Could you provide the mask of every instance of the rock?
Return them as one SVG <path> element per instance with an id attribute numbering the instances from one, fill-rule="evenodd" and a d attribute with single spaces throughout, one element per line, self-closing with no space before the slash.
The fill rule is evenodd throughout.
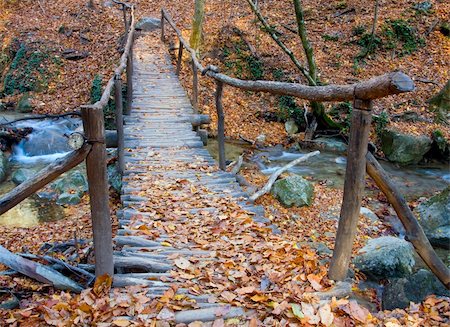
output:
<path id="1" fill-rule="evenodd" d="M 11 179 L 16 185 L 18 185 L 29 179 L 36 174 L 35 173 L 33 170 L 32 170 L 24 168 L 20 168 L 13 172 Z"/>
<path id="2" fill-rule="evenodd" d="M 29 95 L 23 95 L 18 102 L 16 109 L 16 111 L 20 112 L 21 113 L 28 113 L 32 112 L 33 108 L 32 104 L 31 104 Z"/>
<path id="3" fill-rule="evenodd" d="M 412 275 L 405 278 L 397 278 L 391 279 L 389 283 L 385 286 L 382 297 L 382 304 L 383 310 L 392 310 L 396 308 L 405 308 L 409 306 L 410 302 L 419 303 L 425 299 L 429 295 L 434 294 L 438 296 L 450 296 L 450 291 L 446 289 L 444 285 L 429 271 L 424 269 L 421 269 Z"/>
<path id="4" fill-rule="evenodd" d="M 89 56 L 89 52 L 85 51 L 80 51 L 73 49 L 67 49 L 63 51 L 61 55 L 64 59 L 69 60 L 75 61 L 87 58 Z"/>
<path id="5" fill-rule="evenodd" d="M 265 134 L 261 134 L 257 136 L 255 140 L 255 145 L 264 145 L 264 144 L 266 140 L 266 136 Z"/>
<path id="6" fill-rule="evenodd" d="M 434 246 L 441 247 L 446 249 L 450 249 L 450 186 L 449 186 L 439 194 L 435 195 L 425 202 L 421 203 L 415 208 L 414 212 L 426 235 L 430 242 Z"/>
<path id="7" fill-rule="evenodd" d="M 9 163 L 7 156 L 3 151 L 0 151 L 0 182 L 2 182 L 5 180 L 8 173 Z"/>
<path id="8" fill-rule="evenodd" d="M 285 122 L 285 129 L 288 134 L 288 135 L 292 135 L 297 133 L 299 130 L 298 126 L 295 122 L 294 120 L 289 120 Z"/>
<path id="9" fill-rule="evenodd" d="M 367 208 L 363 207 L 361 207 L 360 212 L 360 214 L 369 219 L 373 222 L 379 221 L 378 220 L 378 216 L 371 210 Z"/>
<path id="10" fill-rule="evenodd" d="M 318 148 L 324 151 L 329 152 L 342 154 L 347 152 L 347 144 L 340 140 L 341 139 L 333 138 L 316 138 L 318 139 L 314 139 L 314 143 L 316 144 Z"/>
<path id="11" fill-rule="evenodd" d="M 404 134 L 391 129 L 387 129 L 381 135 L 382 150 L 388 159 L 393 162 L 403 165 L 416 164 L 422 160 L 424 155 L 431 149 L 432 142 L 431 138 L 425 135 L 419 136 Z"/>
<path id="12" fill-rule="evenodd" d="M 116 164 L 111 164 L 113 165 L 108 165 L 107 168 L 108 178 L 109 184 L 116 192 L 120 194 L 122 186 L 122 177 L 119 172 Z"/>
<path id="13" fill-rule="evenodd" d="M 403 277 L 412 273 L 412 269 L 415 263 L 413 247 L 407 241 L 395 237 L 387 236 L 369 240 L 362 249 L 358 251 L 358 255 L 354 260 L 355 266 L 369 277 L 377 280 L 392 277 Z"/>
<path id="14" fill-rule="evenodd" d="M 64 196 L 64 198 L 69 198 L 68 195 L 74 196 L 72 195 L 76 194 L 80 199 L 84 193 L 88 190 L 88 185 L 87 180 L 84 174 L 79 171 L 72 171 L 52 184 L 52 188 L 62 195 L 63 193 L 69 194 Z M 59 197 L 58 200 L 59 202 Z M 66 203 L 69 204 L 71 203 Z"/>
<path id="15" fill-rule="evenodd" d="M 160 28 L 161 24 L 161 20 L 157 18 L 149 17 L 142 17 L 137 23 L 135 29 L 138 30 L 146 32 L 153 31 Z"/>
<path id="16" fill-rule="evenodd" d="M 306 180 L 301 177 L 296 175 L 292 175 L 280 180 L 275 182 L 272 189 L 272 193 L 283 205 L 287 207 L 296 206 L 300 207 L 305 206 L 311 206 L 314 194 L 314 187 L 312 183 Z"/>
<path id="17" fill-rule="evenodd" d="M 81 198 L 80 194 L 76 193 L 62 193 L 58 198 L 56 202 L 58 204 L 67 204 L 72 205 L 77 204 L 81 202 Z"/>

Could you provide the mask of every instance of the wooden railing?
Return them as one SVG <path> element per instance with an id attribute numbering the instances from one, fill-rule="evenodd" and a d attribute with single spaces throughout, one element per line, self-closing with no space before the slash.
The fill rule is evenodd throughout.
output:
<path id="1" fill-rule="evenodd" d="M 109 190 L 107 176 L 105 134 L 103 109 L 108 103 L 114 87 L 116 110 L 116 117 L 118 140 L 119 169 L 122 174 L 124 168 L 123 151 L 124 144 L 123 129 L 122 85 L 121 76 L 126 69 L 127 87 L 127 105 L 125 113 L 129 112 L 131 106 L 132 92 L 132 49 L 135 31 L 135 22 L 134 6 L 118 1 L 113 1 L 122 6 L 126 37 L 126 43 L 118 65 L 106 86 L 99 101 L 93 104 L 80 106 L 84 131 L 84 135 L 73 134 L 73 137 L 81 137 L 81 143 L 80 148 L 51 164 L 30 179 L 19 185 L 11 191 L 0 198 L 0 214 L 4 213 L 18 204 L 35 192 L 85 160 L 87 173 L 90 201 L 95 260 L 95 272 L 97 277 L 106 274 L 113 276 L 114 270 L 112 236 L 112 230 L 109 203 Z"/>
<path id="2" fill-rule="evenodd" d="M 185 48 L 190 54 L 193 75 L 192 84 L 193 88 L 192 101 L 194 109 L 198 111 L 198 72 L 215 80 L 216 84 L 215 100 L 218 123 L 219 169 L 226 170 L 224 122 L 225 118 L 222 101 L 224 84 L 230 86 L 244 90 L 258 92 L 267 92 L 272 94 L 293 96 L 307 100 L 320 102 L 333 101 L 345 101 L 352 100 L 353 104 L 344 188 L 344 193 L 335 245 L 329 272 L 330 279 L 341 280 L 346 278 L 359 216 L 363 192 L 367 163 L 367 171 L 373 178 L 382 191 L 387 194 L 405 227 L 408 238 L 413 244 L 419 254 L 439 279 L 449 288 L 450 284 L 450 274 L 448 269 L 432 248 L 421 227 L 411 212 L 405 201 L 390 180 L 385 178 L 386 174 L 373 156 L 368 151 L 368 140 L 372 116 L 372 104 L 373 100 L 395 94 L 414 91 L 414 84 L 410 77 L 403 73 L 398 71 L 393 72 L 351 85 L 341 85 L 309 86 L 296 83 L 289 83 L 270 81 L 254 81 L 237 79 L 221 73 L 217 67 L 210 65 L 204 68 L 197 57 L 196 51 L 191 48 L 167 11 L 162 8 L 161 13 L 161 40 L 165 41 L 165 21 L 173 29 L 179 40 L 179 46 L 176 71 L 178 75 L 181 70 L 183 52 Z"/>

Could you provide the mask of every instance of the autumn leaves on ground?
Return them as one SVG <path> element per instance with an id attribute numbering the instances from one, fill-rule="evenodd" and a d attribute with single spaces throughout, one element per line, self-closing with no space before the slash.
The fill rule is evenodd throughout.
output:
<path id="1" fill-rule="evenodd" d="M 252 222 L 248 214 L 232 203 L 214 203 L 223 210 L 219 219 L 206 215 L 181 224 L 155 222 L 139 228 L 142 233 L 155 238 L 160 231 L 166 233 L 172 245 L 186 241 L 195 242 L 200 248 L 216 252 L 216 260 L 208 263 L 200 261 L 180 262 L 170 275 L 194 295 L 212 293 L 221 301 L 255 311 L 246 319 L 233 319 L 226 322 L 218 316 L 213 326 L 233 325 L 246 326 L 321 325 L 349 326 L 354 325 L 418 326 L 448 324 L 450 306 L 448 301 L 431 297 L 421 304 L 413 304 L 405 310 L 371 312 L 353 300 L 334 298 L 320 301 L 316 292 L 325 292 L 335 284 L 327 278 L 329 255 L 309 248 L 307 243 L 322 242 L 332 249 L 336 227 L 335 221 L 323 219 L 323 213 L 339 212 L 343 192 L 316 183 L 314 204 L 310 207 L 285 209 L 269 194 L 257 201 L 266 207 L 266 216 L 281 229 L 282 235 L 278 236 Z M 450 5 L 443 1 L 435 1 L 432 14 L 422 14 L 412 9 L 416 1 L 380 2 L 380 22 L 399 19 L 412 20 L 420 35 L 426 35 L 425 44 L 405 55 L 400 48 L 380 49 L 362 61 L 356 58 L 361 49 L 355 28 L 361 26 L 369 30 L 373 13 L 372 3 L 353 1 L 305 1 L 308 31 L 315 50 L 321 80 L 325 83 L 348 84 L 396 69 L 401 69 L 416 80 L 417 91 L 400 97 L 391 97 L 375 102 L 376 114 L 386 111 L 394 115 L 410 109 L 426 120 L 418 125 L 404 122 L 390 122 L 398 129 L 412 133 L 430 133 L 439 128 L 448 139 L 449 127 L 434 123 L 434 113 L 429 111 L 426 101 L 449 80 L 450 40 L 435 28 L 440 21 L 448 21 Z M 16 40 L 25 40 L 36 51 L 44 50 L 51 54 L 44 59 L 47 78 L 41 90 L 31 93 L 35 113 L 59 113 L 69 111 L 89 102 L 92 82 L 97 74 L 107 81 L 117 63 L 121 46 L 122 18 L 117 6 L 103 7 L 103 1 L 94 1 L 95 9 L 87 8 L 88 1 L 13 1 L 1 0 L 0 5 L 0 38 L 2 49 L 11 46 L 21 47 Z M 1 299 L 7 299 L 10 294 L 19 294 L 22 299 L 20 309 L 0 311 L 0 324 L 18 326 L 62 325 L 129 326 L 133 325 L 168 326 L 173 312 L 197 306 L 187 296 L 175 295 L 175 289 L 170 290 L 159 300 L 147 298 L 145 288 L 114 289 L 111 297 L 101 281 L 80 295 L 65 293 L 18 275 L 0 275 Z M 305 82 L 287 58 L 257 24 L 245 1 L 207 1 L 201 61 L 204 65 L 215 64 L 228 74 L 238 77 Z M 279 100 L 275 97 L 225 88 L 226 135 L 233 139 L 254 140 L 263 133 L 267 144 L 290 143 L 282 123 L 278 122 Z M 91 238 L 88 206 L 85 198 L 81 205 L 68 209 L 70 218 L 27 229 L 1 227 L 2 245 L 14 252 L 38 253 L 42 243 Z M 292 1 L 260 1 L 261 9 L 271 22 L 276 23 L 289 47 L 302 59 L 302 50 L 299 40 L 291 30 L 295 28 Z M 138 17 L 149 16 L 159 17 L 161 6 L 167 8 L 188 40 L 194 5 L 189 1 L 135 1 Z M 379 221 L 373 222 L 362 216 L 355 245 L 355 252 L 371 237 L 391 234 L 390 228 Z M 214 81 L 200 77 L 200 109 L 213 117 L 210 133 L 215 135 Z M 253 184 L 262 186 L 267 178 L 254 168 L 243 168 L 242 174 Z M 60 60 L 61 54 L 71 49 L 90 54 L 81 61 Z M 186 58 L 180 77 L 186 89 L 191 92 L 190 66 Z M 254 45 L 259 62 L 249 61 L 249 52 L 236 30 L 244 32 L 246 41 Z M 157 199 L 164 199 L 165 187 L 190 188 L 181 181 L 172 181 L 152 195 Z M 376 294 L 369 292 L 359 295 L 377 307 Z M 376 195 L 384 205 L 380 212 L 388 209 L 383 195 Z M 16 103 L 20 96 L 12 94 L 5 99 Z M 83 245 L 80 245 L 80 260 L 84 259 Z M 297 106 L 302 108 L 306 103 L 297 100 Z M 364 279 L 363 275 L 356 274 L 355 280 Z M 377 142 L 375 129 L 371 140 Z M 372 182 L 367 180 L 368 187 L 374 189 Z M 175 38 L 171 37 L 172 46 L 176 45 Z"/>

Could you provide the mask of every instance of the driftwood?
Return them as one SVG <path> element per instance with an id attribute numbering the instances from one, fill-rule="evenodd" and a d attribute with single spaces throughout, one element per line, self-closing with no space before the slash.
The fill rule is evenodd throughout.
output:
<path id="1" fill-rule="evenodd" d="M 367 172 L 387 198 L 394 208 L 406 231 L 407 238 L 413 245 L 419 255 L 424 261 L 430 269 L 447 288 L 450 289 L 450 271 L 437 255 L 431 245 L 419 223 L 410 209 L 407 203 L 393 182 L 391 178 L 381 166 L 371 153 L 367 153 L 366 158 L 366 166 Z"/>
<path id="2" fill-rule="evenodd" d="M 285 171 L 300 163 L 305 161 L 312 157 L 317 155 L 321 153 L 318 151 L 314 151 L 292 161 L 286 165 L 274 172 L 270 177 L 268 181 L 264 186 L 264 187 L 252 195 L 249 199 L 250 201 L 254 201 L 256 200 L 263 195 L 269 192 L 275 182 L 280 175 Z"/>
<path id="3" fill-rule="evenodd" d="M 243 162 L 243 155 L 240 155 L 237 161 L 232 169 L 230 173 L 234 175 L 237 175 L 239 172 L 242 166 Z"/>
<path id="4" fill-rule="evenodd" d="M 79 164 L 85 159 L 91 149 L 91 144 L 84 144 L 80 149 L 72 152 L 63 158 L 60 159 L 49 165 L 30 179 L 17 186 L 11 191 L 0 198 L 0 215 L 4 213 L 15 206 L 47 184 L 54 180 L 61 175 Z"/>
<path id="5" fill-rule="evenodd" d="M 63 290 L 67 290 L 79 293 L 84 289 L 81 286 L 72 280 L 53 269 L 43 265 L 24 258 L 18 255 L 12 253 L 0 245 L 0 263 L 1 263 L 27 276 L 43 283 L 54 285 L 55 288 Z"/>
<path id="6" fill-rule="evenodd" d="M 64 270 L 62 269 L 68 270 L 72 272 L 80 277 L 82 277 L 87 280 L 87 285 L 89 285 L 94 281 L 95 277 L 96 276 L 87 271 L 78 267 L 72 265 L 62 260 L 54 258 L 48 255 L 40 256 L 32 254 L 24 253 L 19 255 L 24 258 L 31 259 L 45 260 L 47 262 L 61 267 L 61 268 L 57 270 Z"/>

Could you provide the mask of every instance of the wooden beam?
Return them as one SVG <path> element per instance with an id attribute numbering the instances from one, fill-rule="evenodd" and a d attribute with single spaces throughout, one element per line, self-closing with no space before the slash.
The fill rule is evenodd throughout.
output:
<path id="1" fill-rule="evenodd" d="M 341 208 L 340 217 L 334 249 L 329 271 L 329 278 L 335 280 L 344 280 L 347 276 L 348 268 L 351 258 L 353 242 L 356 233 L 361 204 L 362 196 L 364 190 L 365 174 L 366 167 L 365 158 L 367 150 L 371 119 L 372 114 L 370 110 L 372 105 L 370 100 L 363 100 L 355 99 L 353 107 L 350 132 L 344 188 L 343 203 Z"/>
<path id="2" fill-rule="evenodd" d="M 193 86 L 192 105 L 193 105 L 194 111 L 197 115 L 198 111 L 198 71 L 197 67 L 194 62 L 195 61 L 191 61 L 192 68 L 193 74 L 193 81 L 192 79 Z"/>
<path id="3" fill-rule="evenodd" d="M 450 289 L 450 271 L 438 256 L 432 247 L 421 226 L 410 209 L 407 203 L 394 183 L 391 177 L 381 166 L 372 154 L 369 151 L 366 156 L 366 166 L 367 172 L 387 198 L 395 210 L 406 231 L 406 237 L 413 245 L 419 255 L 424 261 L 430 269 L 447 288 Z"/>
<path id="4" fill-rule="evenodd" d="M 178 52 L 177 64 L 176 69 L 176 75 L 179 76 L 181 68 L 182 59 L 183 53 L 183 45 L 180 41 Z"/>
<path id="5" fill-rule="evenodd" d="M 165 18 L 164 9 L 161 9 L 161 41 L 165 42 L 164 41 L 165 35 L 165 29 L 164 22 Z"/>
<path id="6" fill-rule="evenodd" d="M 122 175 L 125 168 L 124 153 L 124 131 L 123 108 L 122 87 L 122 83 L 120 75 L 116 75 L 115 78 L 115 117 L 117 133 L 117 141 L 118 165 L 120 174 Z"/>
<path id="7" fill-rule="evenodd" d="M 216 91 L 215 95 L 216 109 L 218 121 L 218 134 L 219 162 L 219 168 L 224 171 L 226 170 L 225 145 L 224 120 L 224 114 L 222 101 L 223 89 L 223 83 L 219 81 L 216 81 Z"/>
<path id="8" fill-rule="evenodd" d="M 42 170 L 30 179 L 22 183 L 0 198 L 0 215 L 12 208 L 37 191 L 64 173 L 75 167 L 83 161 L 91 150 L 91 144 L 85 144 L 79 149 L 72 152 L 63 158 L 59 159 Z"/>
<path id="9" fill-rule="evenodd" d="M 113 276 L 114 271 L 111 221 L 109 203 L 109 190 L 107 177 L 106 154 L 103 110 L 92 107 L 82 107 L 82 116 L 84 131 L 88 142 L 92 144 L 92 149 L 89 153 L 86 159 L 86 167 L 88 180 L 94 245 L 95 263 L 95 272 L 97 277 L 106 274 Z"/>

